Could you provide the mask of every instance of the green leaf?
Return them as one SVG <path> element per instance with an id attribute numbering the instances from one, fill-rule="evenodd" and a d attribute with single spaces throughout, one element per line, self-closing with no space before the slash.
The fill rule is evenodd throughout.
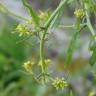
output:
<path id="1" fill-rule="evenodd" d="M 92 65 L 96 64 L 96 50 L 94 51 L 93 52 L 89 62 L 90 64 L 90 65 L 94 66 Z"/>
<path id="2" fill-rule="evenodd" d="M 65 62 L 65 69 L 67 66 L 68 65 L 72 62 L 72 56 L 75 49 L 76 48 L 77 40 L 80 34 L 80 30 L 81 31 L 83 27 L 86 27 L 84 26 L 80 28 L 80 19 L 77 19 L 76 26 L 75 24 L 76 28 L 77 31 L 73 33 L 73 35 L 68 48 L 67 53 L 66 59 Z"/>
<path id="3" fill-rule="evenodd" d="M 22 0 L 23 4 L 27 9 L 28 7 L 28 9 L 33 20 L 38 26 L 39 23 L 39 18 L 37 13 L 36 13 L 28 2 L 28 0 Z"/>
<path id="4" fill-rule="evenodd" d="M 80 33 L 79 31 L 78 31 L 74 33 L 70 42 L 67 52 L 67 54 L 65 62 L 65 66 L 67 66 L 68 63 L 69 65 L 72 61 L 72 56 L 74 51 L 76 47 L 77 40 Z"/>
<path id="5" fill-rule="evenodd" d="M 87 6 L 88 6 L 88 10 L 92 13 L 92 12 L 96 14 L 96 1 L 94 0 L 86 0 Z"/>
<path id="6" fill-rule="evenodd" d="M 93 66 L 95 63 L 96 65 L 96 41 L 92 41 L 89 46 L 90 46 L 90 50 L 92 53 L 91 58 L 90 56 L 89 64 Z"/>

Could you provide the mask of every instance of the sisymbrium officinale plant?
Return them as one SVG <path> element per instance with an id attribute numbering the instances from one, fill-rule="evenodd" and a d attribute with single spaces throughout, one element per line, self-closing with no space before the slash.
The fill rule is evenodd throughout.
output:
<path id="1" fill-rule="evenodd" d="M 40 57 L 38 63 L 38 67 L 40 67 L 40 73 L 38 77 L 33 71 L 33 65 L 36 63 L 33 61 L 29 61 L 25 62 L 23 66 L 26 72 L 27 72 L 33 76 L 37 82 L 42 81 L 39 83 L 43 83 L 44 84 L 48 82 L 52 82 L 52 84 L 57 90 L 60 89 L 68 88 L 70 85 L 67 80 L 66 80 L 62 77 L 63 78 L 56 77 L 56 79 L 52 78 L 52 77 L 49 72 L 48 69 L 49 64 L 53 63 L 51 62 L 53 61 L 48 58 L 46 60 L 45 55 L 47 53 L 44 53 L 44 44 L 45 44 L 48 37 L 48 34 L 52 28 L 55 28 L 60 26 L 59 23 L 55 27 L 55 23 L 60 19 L 60 17 L 64 11 L 64 9 L 67 4 L 69 5 L 74 2 L 80 6 L 75 5 L 74 17 L 76 18 L 76 22 L 71 25 L 67 26 L 65 25 L 61 25 L 65 28 L 74 28 L 74 31 L 72 35 L 72 39 L 70 41 L 66 56 L 66 59 L 64 64 L 64 68 L 67 69 L 69 65 L 72 61 L 72 56 L 74 52 L 75 48 L 76 50 L 77 39 L 80 38 L 80 33 L 81 33 L 83 29 L 88 28 L 90 33 L 90 35 L 92 39 L 90 39 L 89 47 L 89 51 L 92 53 L 89 62 L 89 64 L 92 65 L 96 64 L 96 37 L 95 24 L 92 24 L 90 18 L 92 13 L 95 17 L 96 15 L 96 1 L 94 0 L 61 0 L 59 4 L 56 9 L 52 12 L 49 11 L 51 10 L 46 10 L 45 12 L 41 11 L 37 12 L 39 11 L 34 10 L 32 6 L 30 5 L 28 0 L 22 0 L 22 2 L 24 6 L 27 10 L 31 18 L 29 19 L 22 17 L 21 17 L 16 14 L 9 11 L 4 5 L 0 4 L 0 10 L 1 12 L 10 13 L 10 15 L 16 16 L 16 17 L 21 19 L 24 20 L 24 23 L 18 25 L 16 29 L 16 30 L 19 34 L 20 38 L 22 36 L 27 36 L 27 38 L 34 37 L 35 36 L 39 41 L 39 52 Z M 70 94 L 73 94 L 71 89 L 70 93 L 71 92 Z M 25 41 L 26 39 L 26 38 L 24 39 Z"/>

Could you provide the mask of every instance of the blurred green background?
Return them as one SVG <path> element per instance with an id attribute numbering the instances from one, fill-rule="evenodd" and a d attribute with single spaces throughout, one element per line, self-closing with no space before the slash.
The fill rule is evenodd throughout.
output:
<path id="1" fill-rule="evenodd" d="M 34 60 L 38 60 L 39 54 L 39 47 L 38 43 L 35 38 L 31 38 L 26 41 L 20 43 L 16 43 L 23 39 L 23 37 L 19 37 L 17 33 L 14 33 L 15 31 L 16 26 L 21 22 L 23 22 L 21 20 L 8 14 L 1 12 L 0 13 L 0 96 L 67 96 L 66 93 L 68 93 L 68 90 L 58 90 L 58 91 L 49 84 L 45 85 L 42 85 L 35 82 L 33 78 L 29 75 L 23 72 L 23 70 L 22 66 L 25 61 L 30 59 Z M 76 96 L 88 96 L 89 92 L 95 92 L 96 90 L 95 70 L 96 66 L 90 67 L 90 65 L 88 65 L 88 61 L 90 56 L 88 49 L 89 40 L 90 38 L 88 33 L 87 35 L 85 31 L 81 36 L 83 38 L 79 40 L 78 41 L 77 49 L 73 55 L 73 61 L 69 68 L 70 72 L 70 77 L 69 81 L 72 85 Z M 47 43 L 45 48 L 47 56 L 51 58 L 54 64 L 50 66 L 50 71 L 52 70 L 54 78 L 56 76 L 65 76 L 66 74 L 63 68 L 62 67 L 64 63 L 64 59 L 66 55 L 66 51 L 71 37 L 71 32 L 73 32 L 73 30 L 69 29 L 61 29 L 59 28 L 52 30 L 52 36 L 51 34 L 50 39 Z M 21 0 L 0 0 L 0 3 L 4 4 L 9 10 L 27 18 L 30 18 L 24 8 L 22 4 Z M 38 10 L 45 10 L 49 8 L 53 10 L 55 9 L 58 4 L 60 0 L 30 0 L 30 2 L 35 9 Z M 65 10 L 64 13 L 65 17 L 63 17 L 64 24 L 69 25 L 67 24 L 72 24 L 75 20 L 73 13 L 74 9 L 74 4 L 73 2 L 70 6 L 68 5 L 65 6 Z M 34 65 L 35 70 L 39 70 L 35 67 Z"/>

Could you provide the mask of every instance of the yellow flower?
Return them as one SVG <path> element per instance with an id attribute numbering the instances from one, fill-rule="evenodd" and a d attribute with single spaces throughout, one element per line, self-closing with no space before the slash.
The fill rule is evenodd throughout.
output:
<path id="1" fill-rule="evenodd" d="M 16 29 L 18 32 L 19 30 L 20 35 L 19 33 L 19 36 L 28 35 L 29 35 L 30 32 L 28 31 L 30 31 L 26 25 L 24 24 L 19 24 Z"/>
<path id="2" fill-rule="evenodd" d="M 75 11 L 74 14 L 77 18 L 81 18 L 84 17 L 85 13 L 83 9 L 79 9 Z"/>
<path id="3" fill-rule="evenodd" d="M 63 89 L 68 86 L 68 83 L 63 79 L 65 78 L 58 78 L 58 77 L 54 80 L 53 81 L 52 85 L 57 89 L 55 90 L 62 89 Z"/>
<path id="4" fill-rule="evenodd" d="M 51 60 L 49 59 L 45 59 L 44 62 L 47 67 L 51 62 Z M 42 61 L 40 59 L 39 64 L 41 67 L 42 65 Z"/>
<path id="5" fill-rule="evenodd" d="M 28 62 L 25 62 L 23 66 L 27 72 L 32 72 L 32 67 L 34 63 L 30 61 L 26 61 Z"/>

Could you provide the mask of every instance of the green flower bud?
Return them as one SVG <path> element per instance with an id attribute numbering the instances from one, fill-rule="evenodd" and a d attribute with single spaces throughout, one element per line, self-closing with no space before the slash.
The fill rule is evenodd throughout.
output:
<path id="1" fill-rule="evenodd" d="M 46 21 L 49 17 L 49 16 L 48 12 L 44 12 L 40 11 L 39 17 L 41 20 L 45 20 Z"/>
<path id="2" fill-rule="evenodd" d="M 81 18 L 84 17 L 85 13 L 83 9 L 79 9 L 75 11 L 74 14 L 77 18 Z"/>

